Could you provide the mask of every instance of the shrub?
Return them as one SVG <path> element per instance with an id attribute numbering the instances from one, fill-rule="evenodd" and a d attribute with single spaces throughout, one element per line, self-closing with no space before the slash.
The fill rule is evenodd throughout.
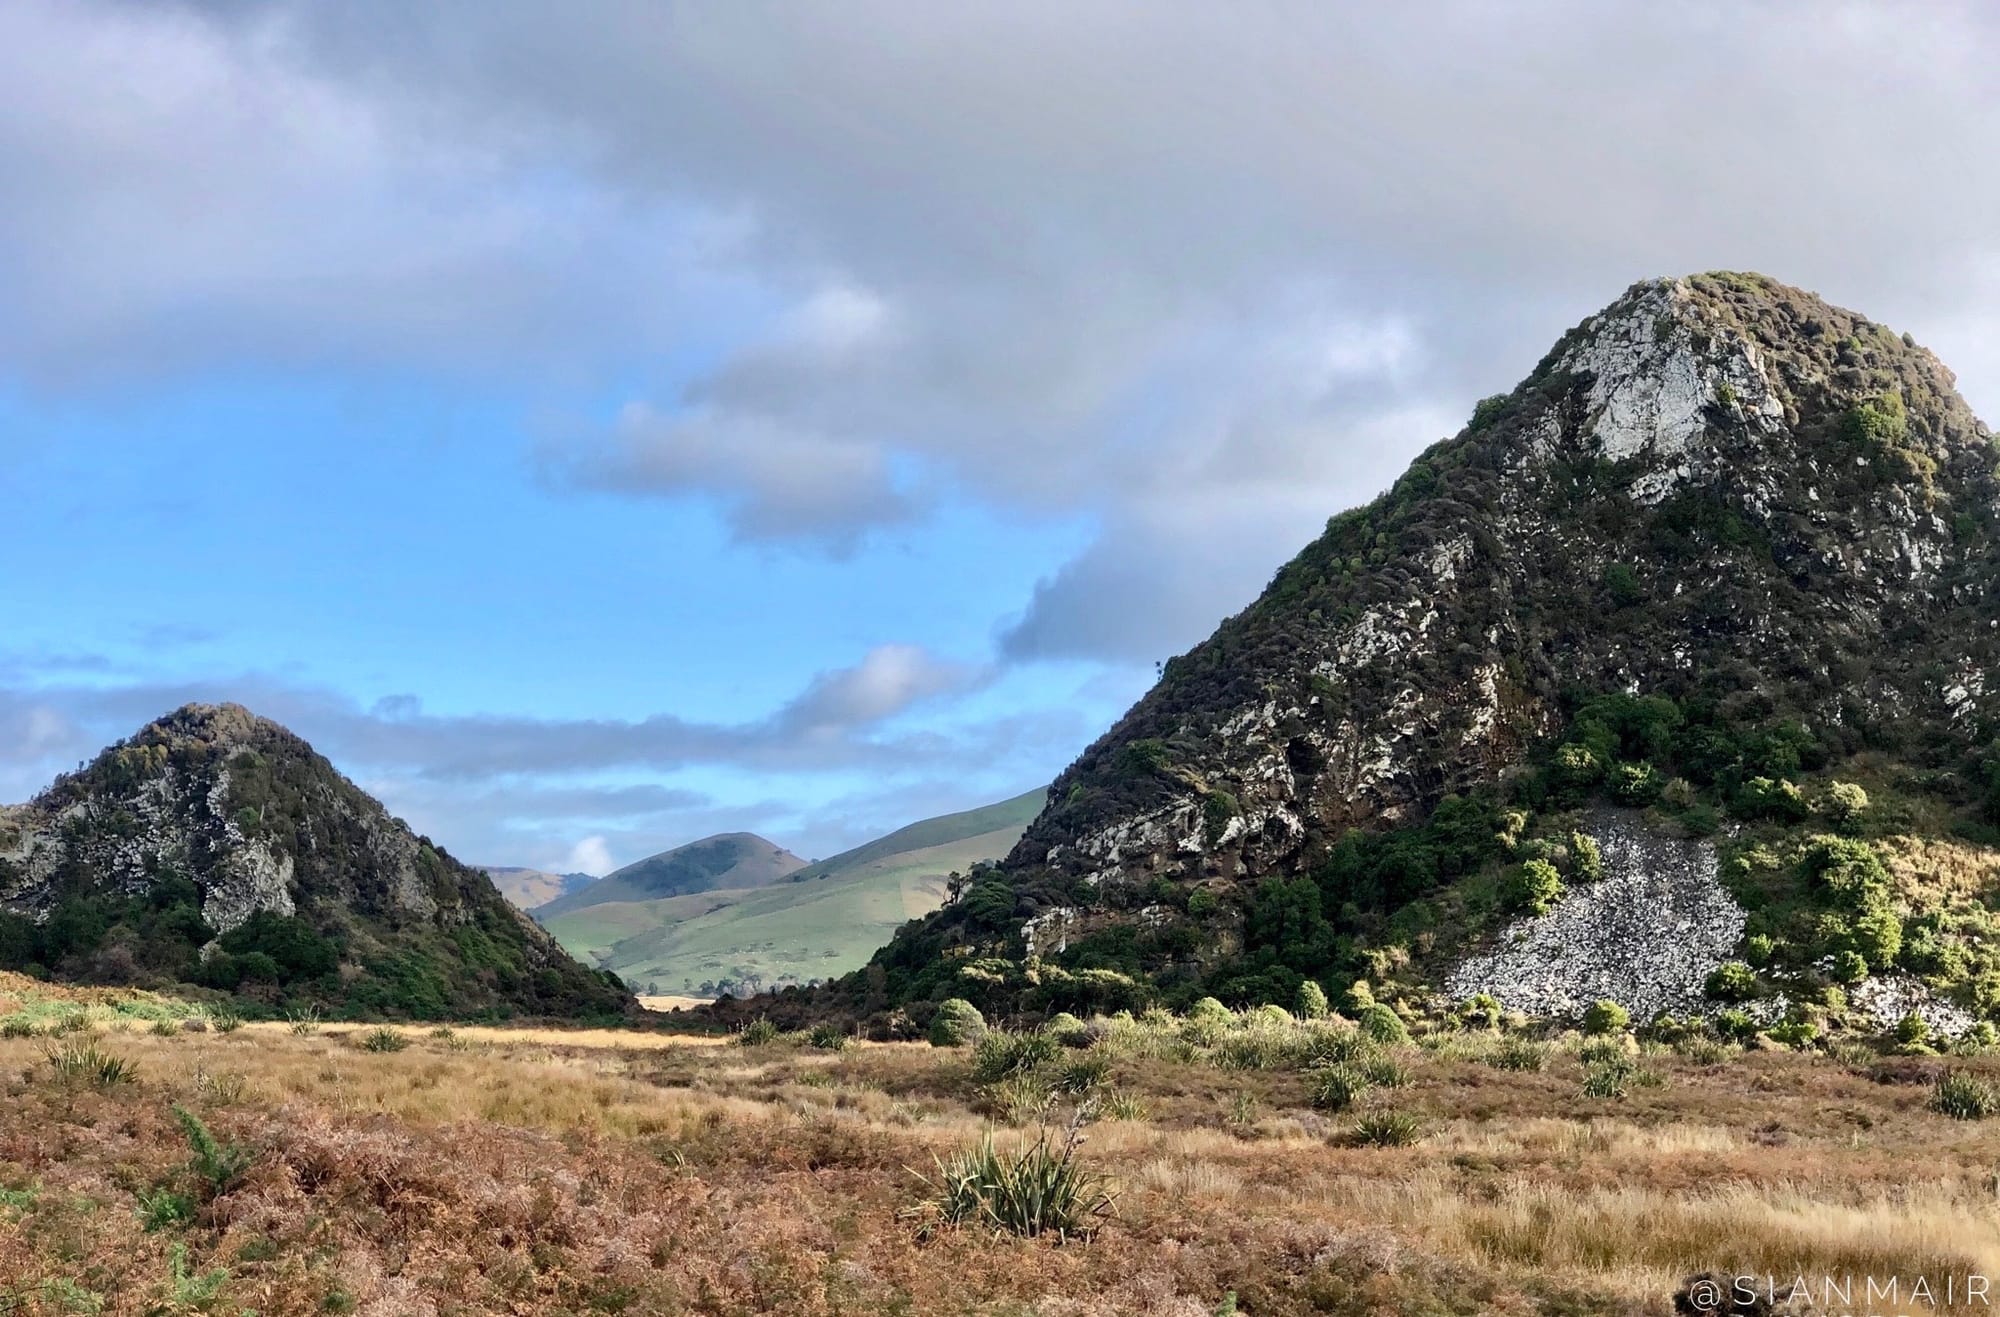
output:
<path id="1" fill-rule="evenodd" d="M 1819 1031 L 1817 1024 L 1806 1020 L 1787 1020 L 1771 1028 L 1768 1032 L 1773 1040 L 1789 1047 L 1800 1048 L 1808 1046 L 1817 1038 Z"/>
<path id="2" fill-rule="evenodd" d="M 1385 1147 L 1409 1146 L 1420 1141 L 1423 1136 L 1422 1122 L 1416 1116 L 1396 1111 L 1370 1112 L 1359 1119 L 1352 1132 L 1353 1141 L 1364 1146 Z"/>
<path id="3" fill-rule="evenodd" d="M 950 998 L 941 1003 L 931 1021 L 928 1036 L 931 1045 L 939 1047 L 959 1047 L 977 1042 L 987 1031 L 986 1023 L 980 1011 L 964 998 Z"/>
<path id="4" fill-rule="evenodd" d="M 321 1022 L 321 1014 L 316 1006 L 309 1004 L 286 1013 L 291 1031 L 294 1035 L 304 1036 L 315 1034 Z"/>
<path id="5" fill-rule="evenodd" d="M 766 1017 L 761 1016 L 747 1023 L 737 1035 L 736 1041 L 740 1046 L 751 1047 L 769 1045 L 778 1039 L 780 1031 L 777 1025 Z"/>
<path id="6" fill-rule="evenodd" d="M 196 1214 L 196 1205 L 190 1196 L 163 1188 L 141 1189 L 137 1192 L 138 1211 L 144 1231 L 150 1233 L 184 1224 L 193 1220 Z"/>
<path id="7" fill-rule="evenodd" d="M 1343 1002 L 1350 1013 L 1358 1013 L 1376 1004 L 1372 989 L 1367 980 L 1363 979 L 1354 982 L 1344 993 Z"/>
<path id="8" fill-rule="evenodd" d="M 1918 1012 L 1912 1011 L 1900 1019 L 1894 1029 L 1895 1041 L 1905 1046 L 1922 1046 L 1928 1044 L 1930 1037 L 1930 1027 Z"/>
<path id="9" fill-rule="evenodd" d="M 1075 1015 L 1068 1012 L 1059 1012 L 1043 1024 L 1042 1031 L 1060 1042 L 1066 1047 L 1077 1048 L 1088 1047 L 1093 1040 L 1089 1026 Z"/>
<path id="10" fill-rule="evenodd" d="M 1738 961 L 1730 961 L 1720 966 L 1708 976 L 1705 987 L 1708 996 L 1721 1001 L 1740 1002 L 1749 1000 L 1757 995 L 1758 987 L 1756 974 L 1749 965 Z"/>
<path id="11" fill-rule="evenodd" d="M 808 1035 L 808 1044 L 815 1049 L 837 1052 L 844 1051 L 850 1042 L 850 1038 L 844 1027 L 838 1024 L 827 1022 L 814 1025 Z"/>
<path id="12" fill-rule="evenodd" d="M 1552 863 L 1541 859 L 1530 859 L 1519 866 L 1514 872 L 1506 887 L 1506 898 L 1510 908 L 1523 909 L 1538 915 L 1546 912 L 1562 894 L 1563 886 L 1559 872 Z"/>
<path id="13" fill-rule="evenodd" d="M 400 1052 L 409 1046 L 409 1039 L 396 1030 L 385 1026 L 372 1029 L 361 1035 L 359 1045 L 363 1050 L 375 1053 L 389 1053 Z"/>
<path id="14" fill-rule="evenodd" d="M 1583 1023 L 1585 1032 L 1595 1035 L 1604 1035 L 1622 1032 L 1630 1026 L 1630 1013 L 1617 1002 L 1609 999 L 1600 999 L 1592 1004 L 1585 1012 Z"/>
<path id="15" fill-rule="evenodd" d="M 1409 1041 L 1408 1031 L 1400 1017 L 1388 1006 L 1377 1003 L 1359 1012 L 1358 1023 L 1363 1034 L 1372 1041 L 1383 1044 L 1403 1044 Z"/>
<path id="16" fill-rule="evenodd" d="M 137 1077 L 137 1068 L 127 1060 L 105 1052 L 93 1042 L 71 1042 L 45 1051 L 45 1059 L 59 1082 L 103 1089 L 135 1082 Z"/>
<path id="17" fill-rule="evenodd" d="M 1061 1044 L 1047 1035 L 1038 1033 L 1018 1033 L 993 1029 L 980 1038 L 974 1049 L 973 1073 L 979 1081 L 990 1083 L 1010 1076 L 1028 1073 L 1054 1060 L 1061 1051 Z"/>
<path id="18" fill-rule="evenodd" d="M 1829 783 L 1819 801 L 1820 808 L 1842 832 L 1851 832 L 1859 826 L 1870 804 L 1869 798 L 1864 788 L 1857 784 L 1835 781 Z"/>
<path id="19" fill-rule="evenodd" d="M 1622 763 L 1615 766 L 1609 776 L 1607 785 L 1610 795 L 1620 803 L 1636 806 L 1648 805 L 1658 799 L 1664 787 L 1664 779 L 1650 763 Z"/>
<path id="20" fill-rule="evenodd" d="M 1209 995 L 1196 1001 L 1187 1014 L 1187 1018 L 1190 1022 L 1226 1026 L 1233 1022 L 1233 1014 L 1221 1001 Z"/>
<path id="21" fill-rule="evenodd" d="M 170 1019 L 166 1018 L 161 1018 L 153 1021 L 149 1027 L 149 1032 L 155 1037 L 175 1037 L 181 1032 L 180 1026 Z"/>
<path id="22" fill-rule="evenodd" d="M 1745 1012 L 1734 1008 L 1718 1012 L 1714 1018 L 1715 1029 L 1722 1037 L 1741 1041 L 1751 1038 L 1756 1032 L 1756 1022 Z"/>
<path id="23" fill-rule="evenodd" d="M 230 1010 L 218 1010 L 211 1015 L 211 1023 L 217 1032 L 226 1034 L 235 1032 L 241 1028 L 244 1022 L 240 1016 Z"/>
<path id="24" fill-rule="evenodd" d="M 935 1197 L 929 1207 L 936 1222 L 949 1225 L 972 1224 L 1025 1237 L 1051 1233 L 1060 1238 L 1087 1236 L 1112 1210 L 1114 1200 L 1106 1178 L 1083 1167 L 1077 1155 L 1080 1126 L 1073 1124 L 1065 1138 L 1057 1142 L 1044 1126 L 1035 1139 L 1011 1155 L 998 1149 L 990 1132 L 978 1145 L 936 1160 L 936 1178 L 924 1181 Z"/>
<path id="25" fill-rule="evenodd" d="M 1147 1109 L 1142 1099 L 1135 1095 L 1119 1092 L 1112 1092 L 1105 1095 L 1099 1100 L 1098 1111 L 1103 1119 L 1123 1121 L 1144 1121 L 1147 1116 Z"/>
<path id="26" fill-rule="evenodd" d="M 1569 844 L 1572 867 L 1576 877 L 1587 882 L 1599 881 L 1603 873 L 1601 848 L 1595 838 L 1584 832 L 1572 832 Z"/>
<path id="27" fill-rule="evenodd" d="M 1370 1087 L 1369 1082 L 1357 1067 L 1346 1064 L 1334 1064 L 1311 1073 L 1310 1098 L 1313 1106 L 1322 1110 L 1339 1111 L 1347 1109 Z"/>
<path id="28" fill-rule="evenodd" d="M 1327 995 L 1318 982 L 1308 979 L 1301 982 L 1295 1005 L 1296 1014 L 1303 1020 L 1317 1020 L 1326 1018 L 1331 1011 Z"/>
<path id="29" fill-rule="evenodd" d="M 1488 993 L 1480 992 L 1467 999 L 1461 1007 L 1458 1018 L 1469 1027 L 1491 1030 L 1499 1027 L 1504 1009 L 1498 999 Z"/>
<path id="30" fill-rule="evenodd" d="M 2000 1109 L 2000 1095 L 1990 1083 L 1966 1071 L 1950 1070 L 1939 1076 L 1933 1088 L 1929 1105 L 1934 1110 L 1958 1120 L 1976 1120 L 1988 1118 Z"/>
<path id="31" fill-rule="evenodd" d="M 239 1184 L 247 1174 L 255 1159 L 254 1151 L 245 1146 L 218 1141 L 198 1116 L 176 1103 L 171 1109 L 189 1144 L 192 1153 L 190 1168 L 210 1200 L 223 1196 Z"/>

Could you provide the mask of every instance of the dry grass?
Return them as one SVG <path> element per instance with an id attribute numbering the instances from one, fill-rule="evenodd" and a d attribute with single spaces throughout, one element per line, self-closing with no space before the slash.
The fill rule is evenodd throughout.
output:
<path id="1" fill-rule="evenodd" d="M 0 1038 L 0 1312 L 288 1313 L 1038 1313 L 1203 1317 L 1233 1291 L 1244 1313 L 1663 1313 L 1680 1278 L 1699 1270 L 1907 1277 L 2000 1272 L 2000 1226 L 1991 1167 L 2000 1164 L 2000 1122 L 1958 1122 L 1928 1111 L 1922 1074 L 1885 1070 L 1886 1083 L 1814 1056 L 1751 1052 L 1717 1065 L 1648 1056 L 1670 1081 L 1617 1101 L 1582 1098 L 1576 1056 L 1559 1048 L 1545 1072 L 1495 1070 L 1475 1048 L 1403 1051 L 1409 1086 L 1369 1093 L 1360 1106 L 1421 1117 L 1427 1137 L 1414 1147 L 1355 1147 L 1346 1135 L 1356 1116 L 1315 1114 L 1298 1071 L 1218 1068 L 1131 1036 L 1113 1050 L 1108 1083 L 1143 1100 L 1149 1118 L 1093 1124 L 1082 1155 L 1119 1184 L 1118 1213 L 1087 1245 L 995 1238 L 969 1228 L 925 1235 L 905 1215 L 923 1191 L 911 1170 L 979 1138 L 992 1100 L 963 1053 L 896 1043 L 829 1053 L 634 1032 L 408 1028 L 405 1051 L 366 1052 L 342 1025 L 299 1036 L 280 1024 L 219 1033 L 98 1032 L 99 1045 L 137 1064 L 140 1081 L 104 1089 L 57 1084 L 43 1058 L 46 1039 Z M 206 1202 L 190 1179 L 175 1103 L 258 1155 L 244 1185 Z"/>

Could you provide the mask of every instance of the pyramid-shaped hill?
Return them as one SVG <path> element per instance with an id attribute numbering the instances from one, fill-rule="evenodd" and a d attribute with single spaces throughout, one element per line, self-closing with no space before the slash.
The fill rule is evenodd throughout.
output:
<path id="1" fill-rule="evenodd" d="M 237 705 L 188 705 L 150 724 L 76 773 L 64 775 L 29 804 L 0 810 L 0 968 L 30 968 L 72 981 L 160 986 L 187 983 L 237 995 L 245 1004 L 423 1018 L 592 1017 L 622 1014 L 634 1003 L 616 979 L 580 965 L 534 922 L 505 902 L 486 875 L 459 862 L 394 818 L 299 737 Z"/>
<path id="2" fill-rule="evenodd" d="M 1249 607 L 1165 667 L 1159 683 L 1052 784 L 1048 804 L 1001 867 L 940 913 L 910 927 L 843 991 L 850 1008 L 968 996 L 999 1008 L 1084 1009 L 1214 993 L 1231 1002 L 1290 1001 L 1302 980 L 1387 983 L 1421 1007 L 1466 955 L 1553 897 L 1529 889 L 1587 881 L 1592 847 L 1574 843 L 1584 811 L 1623 806 L 1659 835 L 1702 838 L 1747 916 L 1739 953 L 1801 992 L 1832 985 L 1826 965 L 1849 952 L 1916 976 L 1946 964 L 1952 992 L 1990 971 L 2000 1005 L 2000 964 L 1936 891 L 1919 895 L 1894 866 L 1896 847 L 1981 843 L 1998 821 L 1985 768 L 2000 696 L 1986 681 L 2000 643 L 1995 448 L 1940 361 L 1907 336 L 1759 275 L 1713 274 L 1643 282 L 1566 334 L 1513 392 L 1484 400 L 1461 433 L 1428 449 L 1380 499 L 1334 518 Z M 1849 835 L 1888 866 L 1834 892 L 1809 837 Z M 1919 947 L 1898 957 L 1855 928 L 1893 914 Z"/>

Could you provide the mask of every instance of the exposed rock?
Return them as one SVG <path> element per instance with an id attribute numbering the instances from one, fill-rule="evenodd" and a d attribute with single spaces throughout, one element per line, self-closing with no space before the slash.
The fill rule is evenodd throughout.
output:
<path id="1" fill-rule="evenodd" d="M 1953 1040 L 1976 1024 L 1975 1018 L 1962 1008 L 1941 999 L 1919 980 L 1906 973 L 1869 977 L 1848 990 L 1848 1004 L 1864 1013 L 1879 1029 L 1893 1030 L 1901 1020 L 1913 1013 L 1923 1020 L 1933 1036 Z"/>
<path id="2" fill-rule="evenodd" d="M 1570 887 L 1548 912 L 1510 923 L 1491 949 L 1469 958 L 1450 974 L 1446 990 L 1458 999 L 1489 992 L 1507 1008 L 1546 1017 L 1577 1017 L 1594 1001 L 1606 997 L 1626 1007 L 1636 1020 L 1712 1009 L 1703 992 L 1707 976 L 1730 957 L 1743 931 L 1746 914 L 1719 881 L 1716 849 L 1709 841 L 1671 837 L 1649 829 L 1635 812 L 1604 810 L 1593 813 L 1586 826 L 1602 851 L 1603 877 Z"/>

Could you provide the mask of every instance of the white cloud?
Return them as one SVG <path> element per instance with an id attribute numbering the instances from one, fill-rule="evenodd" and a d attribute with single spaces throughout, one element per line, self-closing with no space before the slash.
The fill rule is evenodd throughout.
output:
<path id="1" fill-rule="evenodd" d="M 597 877 L 603 876 L 615 867 L 605 837 L 593 835 L 582 839 L 571 849 L 560 870 L 565 873 L 585 873 Z"/>

